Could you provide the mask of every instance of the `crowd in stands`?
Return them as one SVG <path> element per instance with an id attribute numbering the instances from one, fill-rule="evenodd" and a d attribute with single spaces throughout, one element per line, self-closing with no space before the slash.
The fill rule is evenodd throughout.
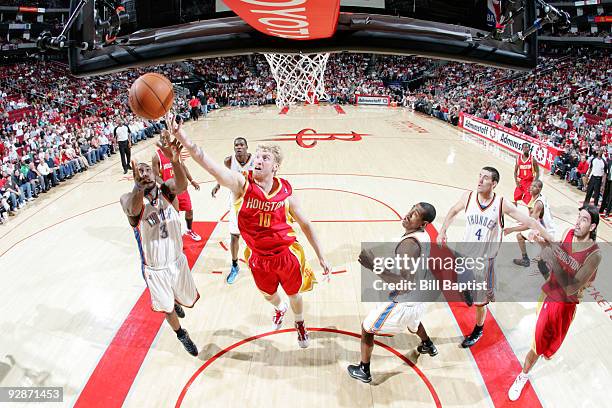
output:
<path id="1" fill-rule="evenodd" d="M 434 69 L 434 76 L 416 93 L 405 100 L 416 109 L 456 125 L 459 119 L 459 113 L 464 112 L 520 132 L 558 148 L 563 152 L 555 161 L 552 172 L 583 191 L 587 189 L 586 175 L 594 158 L 599 154 L 607 161 L 612 154 L 612 63 L 609 50 L 592 49 L 587 52 L 582 51 L 574 54 L 546 56 L 540 58 L 537 69 L 526 73 L 502 70 L 467 64 L 449 63 Z M 603 182 L 602 189 L 608 184 Z"/>
<path id="2" fill-rule="evenodd" d="M 1 168 L 0 191 L 0 222 L 50 189 L 99 163 L 118 151 L 114 130 L 120 124 L 129 124 L 132 144 L 152 136 L 161 129 L 161 123 L 154 121 L 146 121 L 132 115 L 127 107 L 127 96 L 125 91 L 129 85 L 141 72 L 133 71 L 91 79 L 79 79 L 66 75 L 66 67 L 55 63 L 37 62 L 10 66 L 0 74 L 0 150 Z M 160 67 L 163 72 L 171 77 L 173 68 Z M 177 98 L 177 107 L 187 106 L 183 98 Z"/>
<path id="3" fill-rule="evenodd" d="M 187 120 L 222 106 L 244 106 L 274 104 L 277 84 L 263 55 L 237 57 L 194 60 L 82 79 L 67 75 L 67 66 L 58 63 L 37 61 L 3 67 L 0 74 L 0 156 L 2 166 L 0 218 L 13 213 L 41 194 L 112 155 L 117 149 L 113 129 L 122 123 L 131 128 L 133 144 L 152 135 L 162 127 L 157 121 L 145 121 L 132 115 L 127 105 L 127 89 L 138 76 L 147 71 L 161 72 L 177 84 L 197 80 L 203 85 L 186 93 L 177 93 L 174 109 Z M 332 54 L 325 69 L 326 89 L 332 103 L 354 103 L 355 94 L 390 95 L 393 100 L 456 125 L 462 111 L 540 139 L 567 152 L 555 165 L 555 172 L 582 189 L 584 164 L 579 170 L 580 154 L 590 156 L 609 141 L 612 122 L 612 67 L 609 50 L 601 49 L 561 51 L 550 49 L 540 58 L 538 68 L 528 73 L 453 62 L 444 62 L 405 56 L 378 56 L 344 53 Z M 415 90 L 409 91 L 407 86 L 416 80 L 420 81 Z"/>

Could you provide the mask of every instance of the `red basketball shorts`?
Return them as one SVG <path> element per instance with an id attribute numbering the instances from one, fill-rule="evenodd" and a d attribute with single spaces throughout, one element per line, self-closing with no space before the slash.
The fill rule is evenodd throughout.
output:
<path id="1" fill-rule="evenodd" d="M 245 248 L 245 256 L 254 279 L 255 283 L 259 290 L 269 295 L 276 293 L 280 284 L 287 295 L 293 295 L 303 292 L 312 290 L 313 286 L 316 281 L 312 270 L 306 261 L 305 255 L 302 247 L 299 243 L 295 242 L 277 255 L 269 256 L 263 256 L 252 253 L 249 248 Z"/>
<path id="2" fill-rule="evenodd" d="M 529 190 L 532 183 L 534 179 L 523 179 L 525 180 L 520 180 L 519 185 L 515 188 L 514 195 L 514 201 L 517 202 L 521 199 L 525 204 L 529 204 L 531 200 L 531 195 Z"/>
<path id="3" fill-rule="evenodd" d="M 188 191 L 184 191 L 184 192 L 178 195 L 177 197 L 179 205 L 179 211 L 188 211 L 192 210 L 192 205 L 190 197 Z"/>
<path id="4" fill-rule="evenodd" d="M 541 355 L 548 359 L 552 357 L 560 347 L 564 340 L 574 317 L 577 304 L 552 301 L 546 296 L 542 302 L 538 305 L 537 319 L 533 349 L 539 355 Z"/>

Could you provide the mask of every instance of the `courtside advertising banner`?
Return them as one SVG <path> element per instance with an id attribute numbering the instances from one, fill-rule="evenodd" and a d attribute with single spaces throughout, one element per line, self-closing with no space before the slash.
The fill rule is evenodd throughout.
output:
<path id="1" fill-rule="evenodd" d="M 518 154 L 522 152 L 522 144 L 526 142 L 531 143 L 532 154 L 538 164 L 543 167 L 549 170 L 554 161 L 555 157 L 561 154 L 561 150 L 546 144 L 539 140 L 492 122 L 464 113 L 460 113 L 459 127 L 471 133 L 495 143 L 509 150 Z"/>
<path id="2" fill-rule="evenodd" d="M 364 95 L 356 94 L 355 96 L 357 105 L 373 105 L 390 106 L 390 96 L 382 96 Z"/>
<path id="3" fill-rule="evenodd" d="M 295 40 L 309 40 L 329 38 L 335 33 L 340 9 L 340 0 L 223 0 L 226 5 L 253 28 L 267 35 Z"/>

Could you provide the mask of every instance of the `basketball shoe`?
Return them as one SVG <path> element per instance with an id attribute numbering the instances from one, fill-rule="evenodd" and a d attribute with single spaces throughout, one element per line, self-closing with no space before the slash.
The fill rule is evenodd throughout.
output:
<path id="1" fill-rule="evenodd" d="M 192 340 L 190 338 L 188 332 L 184 329 L 181 328 L 177 333 L 177 337 L 179 340 L 183 345 L 186 351 L 193 356 L 198 356 L 198 350 L 196 346 Z"/>
<path id="2" fill-rule="evenodd" d="M 185 235 L 189 236 L 191 238 L 195 241 L 197 242 L 201 241 L 201 236 L 200 236 L 195 232 L 192 230 L 187 230 L 185 233 Z"/>
<path id="3" fill-rule="evenodd" d="M 238 265 L 230 267 L 232 268 L 226 279 L 226 281 L 228 284 L 232 284 L 235 282 L 238 275 L 240 269 Z"/>
<path id="4" fill-rule="evenodd" d="M 417 347 L 417 351 L 421 354 L 428 354 L 433 357 L 437 355 L 438 354 L 438 350 L 437 349 L 431 340 L 427 340 L 429 341 L 422 341 L 420 345 Z"/>
<path id="5" fill-rule="evenodd" d="M 351 377 L 361 381 L 365 383 L 369 383 L 373 380 L 372 379 L 370 372 L 364 368 L 362 364 L 359 364 L 355 365 L 349 365 L 347 368 L 348 372 Z"/>
<path id="6" fill-rule="evenodd" d="M 275 313 L 272 319 L 273 321 L 273 330 L 275 331 L 280 329 L 282 325 L 285 313 L 287 312 L 288 307 L 287 303 L 283 301 L 281 303 L 278 308 L 275 308 Z"/>
<path id="7" fill-rule="evenodd" d="M 473 330 L 471 334 L 466 337 L 465 338 L 461 344 L 462 348 L 467 348 L 471 347 L 479 341 L 483 334 L 483 328 L 481 325 L 480 327 L 476 325 Z"/>
<path id="8" fill-rule="evenodd" d="M 512 401 L 517 401 L 520 396 L 525 385 L 529 378 L 528 374 L 526 374 L 521 371 L 510 388 L 508 392 L 508 398 Z"/>
<path id="9" fill-rule="evenodd" d="M 295 322 L 295 326 L 298 336 L 298 343 L 299 347 L 303 348 L 307 348 L 309 345 L 309 334 L 304 325 L 304 321 L 297 321 Z"/>

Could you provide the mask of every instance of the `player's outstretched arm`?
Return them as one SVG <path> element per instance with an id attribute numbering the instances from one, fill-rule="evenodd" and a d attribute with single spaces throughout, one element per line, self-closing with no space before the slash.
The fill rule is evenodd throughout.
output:
<path id="1" fill-rule="evenodd" d="M 206 153 L 189 138 L 181 125 L 174 122 L 174 118 L 169 115 L 166 120 L 172 134 L 189 152 L 192 158 L 202 167 L 217 180 L 218 184 L 229 189 L 233 192 L 235 197 L 239 197 L 243 194 L 246 181 L 245 177 L 240 172 L 234 172 L 210 158 Z"/>
<path id="2" fill-rule="evenodd" d="M 532 218 L 518 210 L 518 208 L 511 203 L 510 204 L 507 200 L 503 200 L 502 208 L 503 214 L 507 215 L 519 222 L 528 229 L 532 229 L 538 232 L 540 236 L 549 242 L 554 242 L 554 237 L 546 231 L 542 225 L 534 218 Z"/>
<path id="3" fill-rule="evenodd" d="M 215 199 L 216 195 L 220 188 L 220 185 L 217 183 L 213 188 L 211 192 L 211 196 Z M 224 164 L 227 168 L 231 170 L 231 156 L 225 157 Z"/>
<path id="4" fill-rule="evenodd" d="M 289 211 L 291 215 L 297 222 L 316 254 L 318 258 L 320 265 L 323 269 L 324 273 L 323 274 L 326 279 L 329 280 L 331 276 L 331 269 L 324 256 L 318 238 L 313 229 L 310 221 L 303 214 L 299 203 L 296 197 L 292 195 L 289 198 Z"/>
<path id="5" fill-rule="evenodd" d="M 451 225 L 455 218 L 460 212 L 466 208 L 470 194 L 470 192 L 465 192 L 460 199 L 448 212 L 441 228 L 438 235 L 437 240 L 437 245 L 441 246 L 446 243 L 447 238 L 446 234 L 447 228 Z"/>
<path id="6" fill-rule="evenodd" d="M 537 201 L 533 208 L 530 211 L 530 217 L 534 219 L 539 220 L 538 214 L 541 214 L 544 208 L 544 207 L 541 201 Z M 521 224 L 520 225 L 513 227 L 504 228 L 504 235 L 507 235 L 513 232 L 520 232 L 528 230 L 529 228 L 527 225 Z"/>

